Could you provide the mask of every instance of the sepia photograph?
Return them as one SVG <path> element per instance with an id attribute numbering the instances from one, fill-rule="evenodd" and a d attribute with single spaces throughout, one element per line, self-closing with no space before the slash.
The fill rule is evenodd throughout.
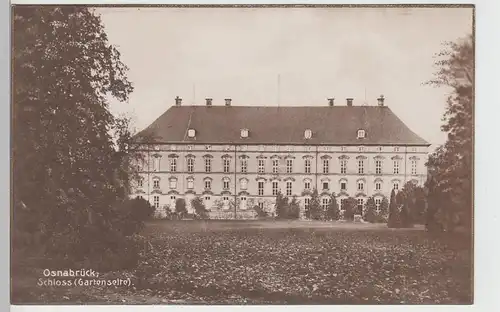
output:
<path id="1" fill-rule="evenodd" d="M 474 197 L 475 5 L 10 5 L 11 24 L 10 183 L 10 303 L 14 305 L 470 305 L 474 304 Z"/>

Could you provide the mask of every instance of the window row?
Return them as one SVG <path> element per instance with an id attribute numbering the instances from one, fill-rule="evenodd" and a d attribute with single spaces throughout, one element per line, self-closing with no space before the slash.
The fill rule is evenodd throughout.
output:
<path id="1" fill-rule="evenodd" d="M 276 174 L 281 172 L 290 173 L 294 173 L 294 159 L 286 159 L 283 165 L 279 159 L 271 159 L 271 172 Z M 356 159 L 357 174 L 366 174 L 366 159 Z M 326 174 L 331 173 L 330 159 L 325 158 L 321 160 L 321 173 Z M 239 161 L 239 171 L 242 173 L 249 173 L 248 158 L 241 158 Z M 213 158 L 207 157 L 203 159 L 204 172 L 211 173 L 213 165 Z M 394 159 L 392 162 L 392 174 L 401 174 L 401 159 Z M 186 160 L 186 170 L 191 173 L 195 172 L 195 158 L 189 156 Z M 257 173 L 266 173 L 266 159 L 260 158 L 257 161 Z M 231 158 L 222 158 L 222 164 L 223 172 L 227 173 L 231 172 Z M 306 157 L 303 164 L 303 173 L 310 174 L 312 166 L 312 159 Z M 169 158 L 169 168 L 170 172 L 178 172 L 178 158 Z M 346 174 L 348 170 L 348 159 L 340 159 L 340 174 Z M 375 174 L 383 174 L 383 161 L 379 159 L 375 159 Z M 416 176 L 419 162 L 415 159 L 410 160 L 411 174 Z M 160 158 L 154 158 L 153 171 L 160 171 Z M 137 170 L 142 171 L 139 165 Z M 284 170 L 280 168 L 284 165 Z"/>
<path id="2" fill-rule="evenodd" d="M 356 192 L 366 192 L 365 180 L 358 180 L 356 183 Z M 292 195 L 293 185 L 293 181 L 285 181 L 285 193 L 288 197 Z M 260 197 L 264 195 L 265 181 L 257 181 L 257 193 Z M 271 181 L 272 196 L 277 195 L 280 189 L 279 181 Z M 231 187 L 231 182 L 230 178 L 226 177 L 222 179 L 222 189 L 229 191 Z M 344 179 L 339 180 L 340 192 L 348 192 L 348 181 Z M 204 178 L 204 191 L 212 191 L 212 178 Z M 312 180 L 306 179 L 303 182 L 303 191 L 312 191 Z M 374 183 L 375 191 L 378 192 L 383 192 L 383 180 L 376 180 Z M 320 186 L 321 191 L 330 191 L 330 181 L 322 180 Z M 190 177 L 186 179 L 186 188 L 191 190 L 194 189 L 194 177 Z M 177 189 L 178 185 L 177 178 L 169 178 L 169 189 Z M 249 181 L 248 179 L 240 179 L 239 184 L 241 190 L 247 190 Z M 160 179 L 154 177 L 153 182 L 153 189 L 160 189 Z M 392 188 L 398 191 L 399 187 L 400 181 L 396 180 L 392 182 Z M 143 187 L 143 180 L 139 178 L 138 183 L 138 187 Z"/>
<path id="3" fill-rule="evenodd" d="M 331 197 L 323 197 L 320 202 L 323 210 L 327 210 L 331 202 Z M 364 206 L 365 202 L 364 198 L 357 198 L 357 213 L 361 214 Z M 246 209 L 248 208 L 246 196 L 240 196 L 239 201 L 240 209 Z M 207 208 L 211 207 L 213 203 L 210 194 L 203 197 L 204 204 Z M 228 209 L 231 197 L 232 196 L 222 196 L 222 202 L 223 208 Z M 160 207 L 160 196 L 155 195 L 153 198 L 153 205 L 156 209 Z M 376 213 L 379 213 L 382 200 L 381 198 L 375 198 Z M 175 195 L 170 195 L 170 205 L 175 207 L 175 203 L 177 198 Z M 304 206 L 306 210 L 309 207 L 311 198 L 307 197 L 304 200 Z M 340 209 L 344 210 L 345 199 L 341 199 L 339 203 L 340 205 Z M 258 202 L 258 206 L 262 209 L 264 208 L 264 202 Z M 144 198 L 141 196 L 136 196 L 139 198 Z"/>

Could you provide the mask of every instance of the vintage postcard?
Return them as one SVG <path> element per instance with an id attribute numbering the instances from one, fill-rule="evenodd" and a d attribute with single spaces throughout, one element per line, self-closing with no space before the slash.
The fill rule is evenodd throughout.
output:
<path id="1" fill-rule="evenodd" d="M 36 304 L 172 305 L 395 304 L 473 304 L 473 206 L 475 63 L 475 7 L 471 5 L 426 6 L 284 5 L 144 5 L 140 6 L 12 5 L 11 10 L 12 65 L 11 140 L 12 171 L 11 250 L 11 303 L 15 305 Z"/>

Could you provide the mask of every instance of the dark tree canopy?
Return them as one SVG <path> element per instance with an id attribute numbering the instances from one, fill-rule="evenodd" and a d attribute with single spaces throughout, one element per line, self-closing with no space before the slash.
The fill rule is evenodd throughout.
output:
<path id="1" fill-rule="evenodd" d="M 456 42 L 448 42 L 445 49 L 437 55 L 437 71 L 434 78 L 428 84 L 449 89 L 450 91 L 443 120 L 442 130 L 448 134 L 448 138 L 445 144 L 437 149 L 429 158 L 428 164 L 429 172 L 429 179 L 427 183 L 429 203 L 428 212 L 434 215 L 427 218 L 441 223 L 445 227 L 450 229 L 459 224 L 471 229 L 473 208 L 472 195 L 473 167 L 473 135 L 474 89 L 474 38 L 470 35 L 465 38 L 461 39 Z"/>
<path id="2" fill-rule="evenodd" d="M 38 219 L 38 227 L 32 230 L 53 241 L 53 245 L 67 250 L 64 243 L 54 241 L 65 240 L 69 244 L 81 244 L 83 254 L 86 246 L 95 246 L 103 237 L 103 233 L 112 232 L 116 213 L 112 207 L 125 198 L 128 186 L 122 169 L 123 159 L 118 152 L 111 132 L 118 124 L 108 108 L 108 98 L 113 97 L 124 103 L 133 90 L 132 83 L 126 78 L 128 68 L 121 62 L 118 50 L 109 43 L 99 16 L 90 9 L 83 7 L 23 7 L 17 6 L 13 10 L 12 65 L 13 71 L 12 130 L 13 183 L 14 203 L 24 205 L 30 210 L 29 214 Z M 15 211 L 14 218 L 22 216 Z"/>

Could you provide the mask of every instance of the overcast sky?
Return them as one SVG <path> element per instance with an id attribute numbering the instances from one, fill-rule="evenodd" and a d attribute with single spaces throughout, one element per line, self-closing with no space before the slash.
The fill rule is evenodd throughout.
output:
<path id="1" fill-rule="evenodd" d="M 135 126 L 140 130 L 147 126 L 172 105 L 176 96 L 183 98 L 183 104 L 203 105 L 206 97 L 213 98 L 213 105 L 224 105 L 224 98 L 233 98 L 233 105 L 278 106 L 278 99 L 281 106 L 326 106 L 328 97 L 335 97 L 337 105 L 345 105 L 345 98 L 352 97 L 355 105 L 362 105 L 366 101 L 368 105 L 376 105 L 376 98 L 382 94 L 386 97 L 386 104 L 414 131 L 432 144 L 444 143 L 445 135 L 439 130 L 448 90 L 421 85 L 435 72 L 433 55 L 441 50 L 443 41 L 455 40 L 472 32 L 472 9 L 455 8 L 431 9 L 305 8 L 301 9 L 277 8 L 99 8 L 111 44 L 118 46 L 123 62 L 130 68 L 129 77 L 135 88 L 128 104 L 112 103 L 113 112 L 133 115 Z"/>

